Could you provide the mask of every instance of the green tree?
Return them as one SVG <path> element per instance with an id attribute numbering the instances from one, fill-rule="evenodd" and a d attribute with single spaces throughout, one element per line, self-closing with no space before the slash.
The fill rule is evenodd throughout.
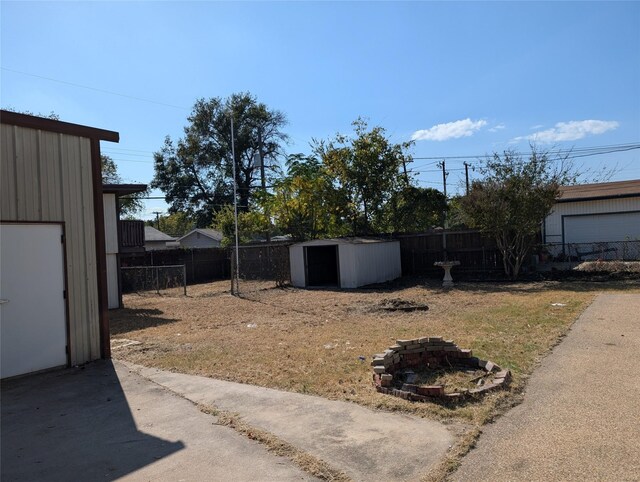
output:
<path id="1" fill-rule="evenodd" d="M 408 185 L 392 193 L 389 201 L 385 207 L 385 230 L 389 232 L 410 233 L 422 232 L 437 226 L 442 226 L 444 222 L 444 214 L 447 209 L 447 200 L 443 193 L 434 188 L 423 188 Z"/>
<path id="2" fill-rule="evenodd" d="M 60 120 L 60 116 L 51 110 L 49 114 L 35 113 L 29 110 L 21 111 L 12 107 L 11 105 L 7 107 L 3 107 L 3 110 L 28 115 L 45 118 L 53 120 Z"/>
<path id="3" fill-rule="evenodd" d="M 374 127 L 369 130 L 367 122 L 360 118 L 353 122 L 355 137 L 350 137 L 339 134 L 332 141 L 314 141 L 314 153 L 319 156 L 328 172 L 333 178 L 336 187 L 348 201 L 347 207 L 353 235 L 370 234 L 384 229 L 384 217 L 385 205 L 395 192 L 408 184 L 409 179 L 401 174 L 401 169 L 412 160 L 407 151 L 412 144 L 411 142 L 393 144 L 386 136 L 385 130 L 381 127 Z"/>
<path id="4" fill-rule="evenodd" d="M 143 198 L 148 194 L 148 190 L 140 193 L 136 193 L 118 198 L 121 216 L 125 218 L 130 218 L 141 212 L 144 208 L 144 202 Z M 118 184 L 122 183 L 122 179 L 118 172 L 116 164 L 111 157 L 101 154 L 102 176 L 102 180 L 103 184 Z"/>
<path id="5" fill-rule="evenodd" d="M 249 211 L 238 212 L 238 237 L 240 243 L 246 243 L 261 238 L 264 234 L 267 228 L 265 215 L 260 209 Z M 235 233 L 234 210 L 233 205 L 227 205 L 216 211 L 212 224 L 212 227 L 223 233 L 223 238 L 221 244 L 223 246 L 230 246 L 235 244 Z"/>
<path id="6" fill-rule="evenodd" d="M 334 187 L 333 179 L 325 167 L 316 157 L 299 154 L 295 154 L 288 157 L 287 162 L 287 175 L 274 182 L 273 193 L 267 200 L 269 204 L 269 211 L 275 224 L 280 231 L 291 235 L 294 239 L 302 240 L 343 235 L 347 233 L 349 227 L 345 222 L 347 200 L 341 194 L 343 193 Z"/>
<path id="7" fill-rule="evenodd" d="M 160 216 L 156 219 L 146 221 L 146 225 L 158 228 L 158 220 L 161 231 L 172 236 L 179 237 L 188 233 L 195 228 L 195 222 L 184 213 L 178 212 Z"/>
<path id="8" fill-rule="evenodd" d="M 512 151 L 506 151 L 501 155 L 496 153 L 485 161 L 480 171 L 484 178 L 473 182 L 468 195 L 459 199 L 459 210 L 463 221 L 469 226 L 480 230 L 494 237 L 502 255 L 505 274 L 512 279 L 516 279 L 523 263 L 534 244 L 544 218 L 549 214 L 559 194 L 559 186 L 576 182 L 577 176 L 567 159 L 552 159 L 547 152 L 540 152 L 532 145 L 532 152 L 527 159 Z"/>
<path id="9" fill-rule="evenodd" d="M 254 157 L 261 155 L 268 176 L 278 169 L 278 158 L 281 153 L 281 147 L 288 139 L 281 129 L 287 124 L 285 115 L 279 111 L 270 109 L 249 93 L 238 93 L 224 99 L 220 98 L 202 99 L 197 100 L 184 130 L 184 137 L 175 142 L 168 136 L 161 149 L 154 153 L 156 174 L 150 186 L 163 190 L 170 212 L 184 212 L 194 219 L 200 227 L 209 226 L 217 211 L 233 202 L 233 167 L 230 125 L 231 117 L 234 122 L 236 179 L 238 190 L 238 203 L 241 211 L 248 211 L 252 203 L 255 183 L 260 177 L 259 171 L 254 164 Z"/>

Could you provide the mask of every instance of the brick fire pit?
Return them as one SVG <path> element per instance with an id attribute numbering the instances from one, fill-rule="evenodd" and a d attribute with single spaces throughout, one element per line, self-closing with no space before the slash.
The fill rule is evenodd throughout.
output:
<path id="1" fill-rule="evenodd" d="M 510 370 L 504 370 L 493 362 L 473 357 L 471 350 L 459 348 L 452 340 L 445 340 L 441 337 L 426 337 L 418 339 L 399 340 L 383 353 L 374 355 L 372 364 L 374 373 L 373 380 L 378 392 L 395 396 L 412 401 L 427 401 L 435 399 L 448 400 L 458 400 L 477 395 L 506 386 L 511 378 Z M 474 377 L 469 381 L 477 381 L 476 388 L 464 389 L 451 393 L 445 393 L 445 385 L 432 385 L 422 386 L 415 383 L 417 376 L 413 369 L 424 371 L 434 371 L 443 369 L 465 371 L 481 371 L 481 375 Z"/>

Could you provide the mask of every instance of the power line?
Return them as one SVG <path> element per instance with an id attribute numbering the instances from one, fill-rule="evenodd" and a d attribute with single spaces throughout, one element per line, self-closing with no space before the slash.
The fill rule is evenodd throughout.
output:
<path id="1" fill-rule="evenodd" d="M 619 144 L 570 149 L 561 149 L 549 151 L 546 154 L 553 155 L 566 155 L 570 158 L 585 157 L 632 150 L 640 149 L 640 144 L 634 143 L 629 143 L 625 144 Z M 448 156 L 411 157 L 415 160 L 443 160 L 460 160 L 467 159 L 480 160 L 492 155 L 490 154 L 484 154 L 480 155 Z M 512 154 L 522 156 L 530 153 L 515 152 Z M 436 161 L 427 165 L 434 164 L 440 161 Z"/>
<path id="2" fill-rule="evenodd" d="M 144 102 L 150 103 L 183 110 L 189 110 L 188 108 L 154 100 L 138 97 L 107 90 L 84 85 L 48 77 L 44 76 L 3 67 L 1 67 L 2 70 L 23 75 L 46 80 L 72 86 L 107 94 Z"/>

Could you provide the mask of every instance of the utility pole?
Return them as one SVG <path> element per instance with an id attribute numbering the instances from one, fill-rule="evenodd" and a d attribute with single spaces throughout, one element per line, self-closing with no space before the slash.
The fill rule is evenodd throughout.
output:
<path id="1" fill-rule="evenodd" d="M 448 172 L 446 172 L 445 160 L 443 159 L 439 164 L 438 162 L 437 166 L 442 168 L 443 184 L 443 192 L 446 199 L 447 196 L 447 186 L 446 179 L 447 181 Z"/>
<path id="2" fill-rule="evenodd" d="M 156 215 L 157 227 L 157 229 L 160 230 L 160 221 L 159 216 L 161 213 L 160 211 L 156 211 L 152 213 Z"/>
<path id="3" fill-rule="evenodd" d="M 469 172 L 468 167 L 469 169 L 469 165 L 465 160 L 464 163 L 465 171 L 466 189 L 466 193 L 468 196 L 469 192 Z"/>
<path id="4" fill-rule="evenodd" d="M 258 132 L 258 150 L 260 162 L 261 186 L 263 194 L 266 196 L 266 181 L 265 170 L 263 144 L 262 135 L 262 131 L 259 127 Z M 270 244 L 270 230 L 268 226 L 266 233 L 266 242 Z M 270 227 L 270 214 L 267 207 L 265 214 L 267 218 L 267 223 Z"/>
<path id="5" fill-rule="evenodd" d="M 443 257 L 443 261 L 448 261 L 447 250 L 446 238 L 447 222 L 447 211 L 446 206 L 443 215 L 443 232 L 442 239 Z M 442 168 L 443 184 L 443 191 L 445 198 L 445 202 L 447 199 L 447 179 L 448 173 L 446 170 L 445 160 L 444 159 L 439 163 L 437 165 Z"/>
<path id="6" fill-rule="evenodd" d="M 409 184 L 409 180 L 405 157 L 403 155 L 402 161 L 404 173 L 405 181 L 408 186 Z"/>
<path id="7" fill-rule="evenodd" d="M 233 182 L 234 204 L 234 213 L 235 235 L 235 273 L 232 273 L 232 277 L 235 277 L 236 281 L 236 288 L 234 294 L 232 288 L 232 294 L 239 295 L 239 247 L 238 224 L 237 190 L 236 166 L 235 145 L 234 126 L 232 112 L 231 114 L 230 122 L 231 132 L 232 164 L 233 168 Z"/>

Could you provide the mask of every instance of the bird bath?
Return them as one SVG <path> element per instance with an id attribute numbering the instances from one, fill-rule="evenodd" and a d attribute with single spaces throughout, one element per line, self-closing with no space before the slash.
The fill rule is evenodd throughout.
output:
<path id="1" fill-rule="evenodd" d="M 455 266 L 459 266 L 461 262 L 457 261 L 440 261 L 434 263 L 434 266 L 441 266 L 444 270 L 444 274 L 442 286 L 444 288 L 450 288 L 454 286 L 453 279 L 451 275 L 451 269 Z"/>

